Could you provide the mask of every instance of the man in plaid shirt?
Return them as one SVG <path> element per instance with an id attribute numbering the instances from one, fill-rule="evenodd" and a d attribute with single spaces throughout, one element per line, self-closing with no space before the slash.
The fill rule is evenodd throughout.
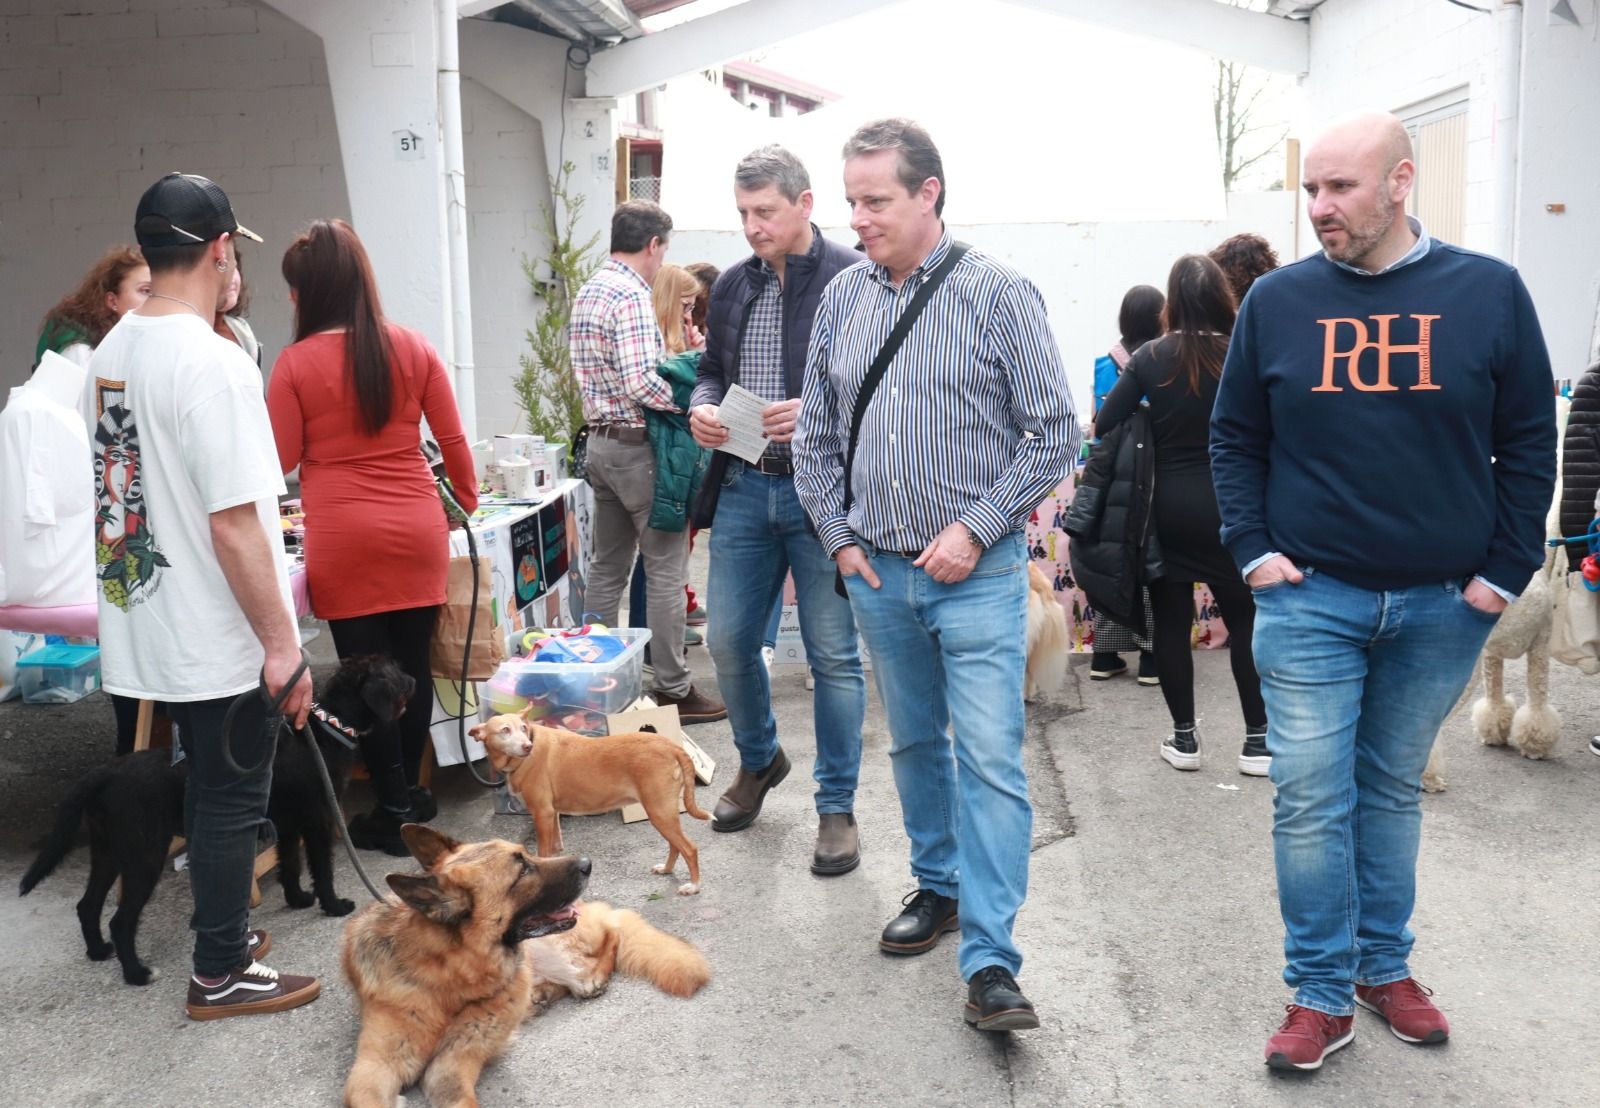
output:
<path id="1" fill-rule="evenodd" d="M 571 356 L 590 432 L 587 467 L 595 498 L 595 542 L 585 607 L 605 624 L 613 624 L 637 553 L 643 560 L 647 586 L 647 623 L 650 628 L 657 703 L 675 705 L 684 724 L 725 719 L 725 706 L 693 689 L 683 647 L 685 617 L 683 590 L 687 575 L 688 531 L 664 532 L 648 526 L 656 477 L 655 455 L 647 437 L 643 408 L 676 411 L 669 386 L 656 370 L 665 350 L 650 287 L 661 266 L 672 227 L 671 218 L 655 203 L 635 199 L 619 205 L 613 214 L 609 258 L 579 292 L 573 303 L 570 331 Z"/>

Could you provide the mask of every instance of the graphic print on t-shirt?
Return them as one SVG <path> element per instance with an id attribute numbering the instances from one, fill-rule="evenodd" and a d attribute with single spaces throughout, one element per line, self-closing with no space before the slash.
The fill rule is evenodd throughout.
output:
<path id="1" fill-rule="evenodd" d="M 126 405 L 125 384 L 97 379 L 96 409 L 101 414 L 94 431 L 93 454 L 96 502 L 96 564 L 105 598 L 124 612 L 148 598 L 159 584 L 159 569 L 171 565 L 157 548 L 146 518 L 141 480 L 138 432 L 133 413 Z"/>

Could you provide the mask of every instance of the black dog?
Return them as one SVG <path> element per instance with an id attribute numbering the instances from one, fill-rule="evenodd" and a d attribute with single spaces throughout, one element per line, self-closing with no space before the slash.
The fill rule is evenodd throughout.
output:
<path id="1" fill-rule="evenodd" d="M 172 839 L 181 834 L 188 761 L 172 766 L 168 750 L 149 750 L 126 755 L 85 775 L 61 802 L 55 824 L 40 854 L 20 881 L 20 894 L 27 895 L 71 851 L 79 825 L 86 814 L 90 831 L 90 875 L 77 911 L 90 960 L 105 960 L 116 952 L 128 984 L 147 985 L 154 975 L 136 956 L 135 937 L 140 916 L 163 871 Z M 289 908 L 306 908 L 316 901 L 328 915 L 343 916 L 354 910 L 354 903 L 336 896 L 332 876 L 333 822 L 314 757 L 306 747 L 306 735 L 279 734 L 267 815 L 277 829 L 280 879 Z M 360 734 L 399 718 L 415 686 L 390 657 L 361 656 L 347 660 L 326 684 L 318 706 L 350 731 Z M 338 795 L 343 795 L 354 753 L 330 735 L 327 726 L 311 720 L 306 731 L 315 737 Z M 118 877 L 123 881 L 121 901 L 110 922 L 110 944 L 101 936 L 100 919 L 106 897 Z M 302 890 L 300 842 L 304 842 L 314 893 Z"/>

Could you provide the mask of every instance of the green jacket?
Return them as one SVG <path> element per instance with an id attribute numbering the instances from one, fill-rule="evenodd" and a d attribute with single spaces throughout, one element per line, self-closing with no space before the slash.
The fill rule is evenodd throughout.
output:
<path id="1" fill-rule="evenodd" d="M 657 530 L 672 532 L 685 530 L 689 510 L 709 464 L 710 453 L 696 444 L 689 430 L 689 415 L 644 408 L 648 436 L 656 462 L 655 490 L 648 526 Z M 657 371 L 671 386 L 674 403 L 686 413 L 690 404 L 701 354 L 696 350 L 668 356 Z"/>

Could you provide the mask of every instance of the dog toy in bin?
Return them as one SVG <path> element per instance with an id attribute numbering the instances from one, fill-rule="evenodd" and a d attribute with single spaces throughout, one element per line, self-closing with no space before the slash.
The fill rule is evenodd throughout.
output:
<path id="1" fill-rule="evenodd" d="M 595 634 L 606 634 L 610 631 L 604 624 L 591 623 L 569 628 L 545 628 L 532 630 L 523 635 L 522 646 L 524 654 L 531 657 L 535 655 L 542 644 L 548 639 L 580 637 Z"/>

